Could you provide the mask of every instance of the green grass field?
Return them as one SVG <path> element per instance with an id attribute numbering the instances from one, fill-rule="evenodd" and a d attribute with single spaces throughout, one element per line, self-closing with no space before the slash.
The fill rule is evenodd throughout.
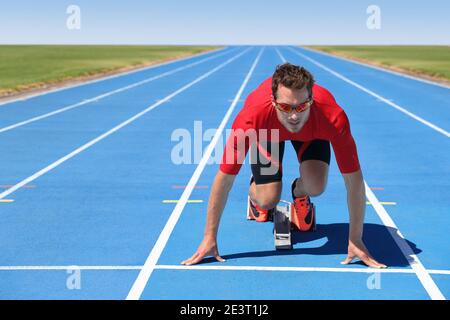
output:
<path id="1" fill-rule="evenodd" d="M 308 46 L 311 48 L 321 50 L 330 53 L 350 58 L 354 58 L 399 70 L 404 70 L 410 72 L 429 76 L 446 80 L 450 80 L 450 46 Z"/>
<path id="2" fill-rule="evenodd" d="M 0 45 L 0 96 L 52 84 L 65 80 L 76 79 L 117 70 L 123 70 L 133 67 L 147 65 L 215 49 L 217 47 L 207 46 L 123 46 L 79 45 L 75 46 L 69 45 Z"/>

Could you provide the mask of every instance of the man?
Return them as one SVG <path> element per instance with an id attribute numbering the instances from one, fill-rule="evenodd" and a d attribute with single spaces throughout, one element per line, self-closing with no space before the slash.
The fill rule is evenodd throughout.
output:
<path id="1" fill-rule="evenodd" d="M 214 180 L 210 194 L 204 238 L 194 255 L 181 263 L 187 265 L 196 264 L 207 256 L 213 256 L 219 261 L 225 261 L 219 254 L 216 238 L 221 215 L 225 206 L 229 192 L 251 144 L 252 152 L 256 149 L 256 157 L 251 158 L 252 175 L 249 191 L 249 204 L 252 217 L 258 221 L 266 221 L 279 201 L 282 187 L 282 161 L 285 141 L 290 140 L 296 152 L 300 165 L 300 177 L 294 180 L 291 187 L 296 214 L 294 218 L 297 228 L 304 232 L 310 230 L 314 219 L 310 197 L 320 195 L 324 190 L 326 185 L 330 160 L 330 142 L 333 147 L 338 165 L 344 179 L 347 191 L 347 201 L 350 218 L 348 254 L 342 264 L 348 264 L 356 257 L 360 259 L 368 266 L 378 268 L 387 267 L 372 257 L 362 241 L 363 224 L 366 203 L 365 196 L 365 187 L 358 159 L 356 146 L 351 133 L 348 119 L 342 108 L 338 106 L 331 93 L 324 88 L 314 83 L 313 77 L 308 71 L 301 67 L 286 63 L 277 67 L 272 77 L 266 80 L 248 96 L 244 106 L 233 123 L 233 131 L 227 143 L 219 170 Z M 248 134 L 252 130 L 255 134 Z"/>

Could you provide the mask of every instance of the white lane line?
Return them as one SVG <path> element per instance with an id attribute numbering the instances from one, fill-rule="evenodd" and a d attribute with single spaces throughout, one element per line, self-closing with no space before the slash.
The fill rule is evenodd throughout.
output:
<path id="1" fill-rule="evenodd" d="M 223 63 L 207 72 L 186 85 L 175 91 L 158 102 L 153 104 L 144 110 L 135 115 L 94 139 L 85 144 L 63 157 L 13 186 L 0 194 L 0 200 L 11 194 L 20 188 L 31 182 L 55 168 L 61 164 L 87 149 L 136 120 L 163 103 L 181 93 L 189 88 L 222 68 L 238 58 L 250 50 L 249 48 L 229 59 Z"/>
<path id="2" fill-rule="evenodd" d="M 264 266 L 209 266 L 193 265 L 189 266 L 179 265 L 157 265 L 155 269 L 182 270 L 217 270 L 240 271 L 261 271 L 284 272 L 332 272 L 355 273 L 414 273 L 414 271 L 410 269 L 389 269 L 378 269 L 365 267 L 363 268 L 340 268 L 318 267 L 286 267 Z"/>
<path id="3" fill-rule="evenodd" d="M 183 270 L 220 270 L 243 271 L 263 271 L 286 272 L 338 272 L 361 273 L 404 273 L 415 274 L 415 271 L 411 269 L 393 268 L 379 269 L 366 267 L 360 268 L 349 268 L 341 267 L 343 268 L 320 267 L 288 267 L 266 266 L 224 266 L 222 265 L 218 266 L 190 265 L 192 266 L 178 265 L 157 265 L 154 269 Z M 435 274 L 450 275 L 450 270 L 426 270 L 431 274 Z"/>
<path id="4" fill-rule="evenodd" d="M 178 198 L 177 200 L 162 200 L 162 203 L 177 203 L 179 202 Z M 203 203 L 203 200 L 187 200 L 187 203 Z"/>
<path id="5" fill-rule="evenodd" d="M 387 229 L 407 260 L 431 298 L 434 300 L 445 300 L 445 298 L 436 284 L 420 260 L 406 241 L 398 228 L 386 210 L 377 198 L 366 182 L 365 181 L 366 195 L 371 203 L 384 225 L 388 227 Z"/>
<path id="6" fill-rule="evenodd" d="M 56 110 L 48 113 L 25 120 L 6 127 L 0 128 L 0 133 L 2 133 L 16 128 L 36 121 L 41 120 L 66 111 L 94 102 L 98 101 L 105 98 L 113 95 L 142 85 L 153 81 L 176 73 L 194 66 L 227 54 L 231 51 L 226 51 L 189 64 L 160 74 L 126 86 L 105 93 L 94 97 Z"/>
<path id="7" fill-rule="evenodd" d="M 217 49 L 184 57 L 179 59 L 172 60 L 165 62 L 152 65 L 145 67 L 139 68 L 129 71 L 121 72 L 113 75 L 107 76 L 92 80 L 72 85 L 66 86 L 59 88 L 49 90 L 35 94 L 31 94 L 24 97 L 9 99 L 0 103 L 0 106 L 11 104 L 18 101 L 26 101 L 32 98 L 43 96 L 48 94 L 70 89 L 103 81 L 127 75 L 143 71 L 146 71 L 155 68 L 187 60 L 202 56 L 216 52 L 226 50 L 230 47 L 226 47 Z M 231 52 L 231 50 L 227 52 Z"/>
<path id="8" fill-rule="evenodd" d="M 276 51 L 278 55 L 284 64 L 285 62 L 286 64 L 287 60 L 285 58 L 280 52 L 278 48 L 275 48 Z"/>
<path id="9" fill-rule="evenodd" d="M 168 270 L 197 270 L 201 271 L 205 270 L 230 271 L 260 271 L 283 272 L 320 272 L 365 273 L 398 273 L 415 274 L 415 271 L 411 269 L 393 268 L 383 269 L 365 268 L 340 268 L 318 267 L 301 267 L 269 266 L 238 266 L 210 265 L 212 266 L 198 265 L 187 266 L 179 265 L 156 265 L 153 269 Z M 67 265 L 27 266 L 24 265 L 20 266 L 0 266 L 0 271 L 40 271 L 63 270 L 75 269 L 84 270 L 141 270 L 144 266 L 136 265 Z M 450 275 L 450 270 L 427 270 L 429 274 Z"/>
<path id="10" fill-rule="evenodd" d="M 224 129 L 226 124 L 227 123 L 255 68 L 265 48 L 262 48 L 259 52 L 237 93 L 214 136 L 203 155 L 197 167 L 189 181 L 177 204 L 171 214 L 164 228 L 159 236 L 157 241 L 151 251 L 145 262 L 144 266 L 134 283 L 126 299 L 129 300 L 138 300 L 146 286 L 161 254 L 164 249 L 173 230 L 198 180 L 206 165 L 208 160 Z"/>
<path id="11" fill-rule="evenodd" d="M 399 72 L 380 67 L 366 63 L 354 60 L 325 52 L 311 48 L 301 47 L 303 49 L 312 52 L 332 57 L 341 60 L 348 62 L 353 63 L 360 65 L 380 71 L 390 73 L 399 76 L 422 82 L 428 84 L 440 87 L 447 89 L 450 89 L 450 86 L 429 80 L 417 77 Z"/>
<path id="12" fill-rule="evenodd" d="M 449 275 L 450 275 L 450 270 L 439 270 L 427 269 L 428 273 L 433 274 Z"/>
<path id="13" fill-rule="evenodd" d="M 54 266 L 0 266 L 0 271 L 28 271 L 26 270 L 35 271 L 40 271 L 63 270 L 76 269 L 83 270 L 140 270 L 143 266 L 114 266 L 110 265 L 96 266 L 88 266 L 66 265 L 56 265 Z"/>
<path id="14" fill-rule="evenodd" d="M 329 68 L 315 60 L 291 48 L 288 48 L 289 50 L 307 60 L 314 64 L 320 68 L 330 73 L 344 81 L 361 90 L 378 99 L 392 107 L 427 126 L 440 133 L 446 136 L 447 138 L 450 137 L 450 133 L 443 129 L 422 118 L 403 108 L 389 100 L 368 89 L 361 85 L 351 80 L 339 73 Z"/>

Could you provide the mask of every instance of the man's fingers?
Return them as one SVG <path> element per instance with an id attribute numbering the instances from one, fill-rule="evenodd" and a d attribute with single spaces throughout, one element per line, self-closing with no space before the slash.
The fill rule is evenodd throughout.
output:
<path id="1" fill-rule="evenodd" d="M 199 263 L 201 260 L 207 256 L 213 256 L 217 261 L 221 262 L 225 262 L 225 259 L 224 259 L 219 255 L 218 250 L 216 245 L 212 246 L 209 246 L 201 245 L 192 257 L 181 262 L 182 265 L 191 265 Z"/>
<path id="2" fill-rule="evenodd" d="M 347 258 L 340 264 L 349 264 L 353 259 L 357 257 L 359 259 L 365 264 L 370 267 L 375 268 L 387 268 L 387 266 L 377 261 L 372 257 L 363 243 L 358 244 L 360 245 L 350 245 L 348 250 L 348 254 Z"/>
<path id="3" fill-rule="evenodd" d="M 374 259 L 372 258 L 370 258 L 370 261 L 371 265 L 369 266 L 376 268 L 387 268 L 387 266 L 381 263 L 380 263 Z"/>
<path id="4" fill-rule="evenodd" d="M 387 266 L 378 262 L 374 259 L 371 257 L 367 255 L 365 255 L 360 259 L 368 266 L 374 268 L 386 268 Z"/>
<path id="5" fill-rule="evenodd" d="M 194 253 L 194 255 L 187 259 L 181 262 L 182 265 L 183 263 L 183 265 L 190 261 L 195 255 Z"/>
<path id="6" fill-rule="evenodd" d="M 186 260 L 181 263 L 181 264 L 186 265 L 191 265 L 194 260 L 198 257 L 199 253 L 197 251 L 193 256 Z"/>
<path id="7" fill-rule="evenodd" d="M 200 262 L 205 256 L 205 254 L 198 254 L 188 265 L 196 264 Z"/>
<path id="8" fill-rule="evenodd" d="M 351 263 L 354 258 L 354 256 L 348 255 L 345 260 L 340 263 L 342 264 L 346 264 L 344 265 Z"/>
<path id="9" fill-rule="evenodd" d="M 182 265 L 186 265 L 191 261 L 192 257 L 190 258 L 185 260 L 181 262 Z"/>

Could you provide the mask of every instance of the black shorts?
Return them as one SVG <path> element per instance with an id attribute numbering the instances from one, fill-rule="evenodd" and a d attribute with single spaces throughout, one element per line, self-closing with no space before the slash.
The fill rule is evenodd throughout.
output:
<path id="1" fill-rule="evenodd" d="M 285 143 L 284 141 L 279 143 L 268 143 L 263 146 L 260 145 L 252 150 L 251 159 L 251 170 L 256 184 L 263 184 L 280 181 L 282 180 L 282 161 L 284 153 Z M 291 141 L 292 144 L 296 152 L 299 163 L 308 160 L 319 160 L 330 164 L 330 142 L 325 140 L 314 140 L 305 142 L 299 141 Z M 278 152 L 274 149 L 278 146 Z"/>

